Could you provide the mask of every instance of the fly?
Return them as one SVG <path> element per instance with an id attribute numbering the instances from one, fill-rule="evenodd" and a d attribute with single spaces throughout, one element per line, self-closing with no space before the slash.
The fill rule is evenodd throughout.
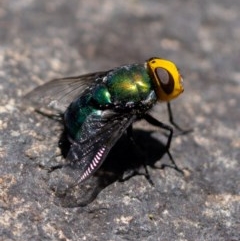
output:
<path id="1" fill-rule="evenodd" d="M 81 183 L 90 177 L 103 163 L 112 147 L 113 147 L 124 132 L 131 133 L 133 121 L 144 119 L 151 124 L 169 131 L 168 140 L 166 146 L 166 152 L 174 165 L 175 169 L 181 171 L 175 163 L 169 150 L 173 133 L 172 127 L 154 118 L 148 113 L 157 102 L 167 102 L 169 117 L 171 123 L 176 127 L 180 129 L 173 121 L 171 107 L 169 101 L 177 97 L 184 91 L 183 84 L 183 80 L 176 66 L 173 62 L 160 58 L 154 57 L 141 64 L 135 64 L 125 65 L 106 71 L 87 74 L 75 77 L 71 77 L 53 80 L 37 88 L 26 96 L 26 97 L 41 103 L 56 104 L 60 107 L 65 108 L 63 114 L 63 120 L 66 133 L 70 144 L 70 148 L 66 158 L 72 166 L 75 166 L 81 170 L 81 174 L 77 182 Z"/>

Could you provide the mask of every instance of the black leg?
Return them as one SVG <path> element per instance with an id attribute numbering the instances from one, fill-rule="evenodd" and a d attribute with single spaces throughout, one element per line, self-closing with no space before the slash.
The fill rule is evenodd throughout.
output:
<path id="1" fill-rule="evenodd" d="M 171 108 L 170 102 L 167 102 L 167 106 L 169 118 L 169 122 L 177 129 L 181 131 L 183 131 L 183 129 L 177 124 L 175 122 L 173 118 L 173 116 Z"/>
<path id="2" fill-rule="evenodd" d="M 45 170 L 49 172 L 47 173 L 50 173 L 58 169 L 62 169 L 63 167 L 70 166 L 70 164 L 61 164 L 53 166 L 45 166 L 41 164 L 39 164 L 39 166 L 40 168 Z"/>
<path id="3" fill-rule="evenodd" d="M 170 102 L 167 102 L 167 106 L 169 118 L 169 121 L 172 125 L 173 126 L 180 131 L 181 131 L 181 134 L 186 134 L 193 131 L 193 129 L 191 129 L 185 130 L 180 127 L 174 120 L 171 108 Z"/>
<path id="4" fill-rule="evenodd" d="M 132 123 L 127 129 L 127 135 L 128 137 L 135 146 L 136 146 L 135 139 L 134 141 L 133 134 L 133 130 Z"/>
<path id="5" fill-rule="evenodd" d="M 145 170 L 145 174 L 144 175 L 151 185 L 154 185 L 153 181 L 152 181 L 149 173 L 147 168 L 146 161 L 146 157 L 145 153 L 141 150 L 135 141 L 133 135 L 133 128 L 131 124 L 127 129 L 127 135 L 130 140 L 134 146 L 137 151 L 144 157 L 143 165 Z M 136 174 L 136 170 L 134 173 Z"/>
<path id="6" fill-rule="evenodd" d="M 71 166 L 71 163 L 65 163 L 63 164 L 58 164 L 51 166 L 40 164 L 38 165 L 40 168 L 45 170 L 49 172 L 47 173 L 50 173 L 58 169 L 60 169 L 67 166 Z M 59 154 L 52 156 L 49 161 L 51 162 L 51 161 L 57 157 L 61 157 L 60 156 L 62 157 L 62 154 Z"/>
<path id="7" fill-rule="evenodd" d="M 48 113 L 38 109 L 36 109 L 35 112 L 43 116 L 48 118 L 59 122 L 62 123 L 63 119 L 63 114 L 59 113 L 51 114 L 53 113 Z"/>
<path id="8" fill-rule="evenodd" d="M 170 133 L 168 137 L 168 140 L 166 146 L 167 151 L 170 147 L 173 134 L 173 128 L 170 126 L 166 124 L 159 121 L 151 116 L 152 115 L 146 114 L 144 117 L 145 120 L 151 124 L 160 128 L 165 129 L 163 130 L 168 130 Z"/>
<path id="9" fill-rule="evenodd" d="M 182 173 L 183 175 L 183 171 L 179 168 L 178 167 L 175 162 L 169 150 L 170 148 L 171 143 L 173 134 L 173 128 L 170 126 L 159 121 L 148 114 L 147 113 L 144 117 L 145 120 L 151 124 L 158 127 L 169 131 L 170 133 L 168 137 L 167 143 L 165 149 L 166 147 L 166 151 L 174 167 L 174 169 Z"/>

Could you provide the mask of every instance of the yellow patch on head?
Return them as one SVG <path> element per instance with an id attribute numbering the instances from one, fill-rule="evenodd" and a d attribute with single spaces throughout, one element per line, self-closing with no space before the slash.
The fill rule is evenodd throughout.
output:
<path id="1" fill-rule="evenodd" d="M 164 59 L 156 58 L 151 58 L 146 62 L 147 68 L 154 82 L 155 87 L 155 91 L 157 95 L 159 101 L 167 101 L 167 102 L 175 98 L 179 95 L 184 91 L 183 84 L 183 80 L 176 66 L 173 62 Z"/>

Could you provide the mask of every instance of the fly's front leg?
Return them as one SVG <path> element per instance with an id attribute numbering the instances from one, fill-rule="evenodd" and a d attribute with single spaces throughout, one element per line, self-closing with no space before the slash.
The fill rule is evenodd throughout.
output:
<path id="1" fill-rule="evenodd" d="M 174 169 L 183 174 L 183 171 L 179 168 L 178 167 L 175 162 L 170 152 L 170 147 L 172 139 L 173 133 L 173 128 L 170 126 L 166 124 L 159 121 L 151 116 L 152 115 L 146 114 L 144 117 L 145 120 L 151 124 L 158 127 L 163 129 L 169 131 L 169 133 L 167 143 L 165 149 L 166 147 L 166 151 L 174 167 Z"/>
<path id="2" fill-rule="evenodd" d="M 176 123 L 175 122 L 173 118 L 172 109 L 171 111 L 171 106 L 170 102 L 167 102 L 167 107 L 169 119 L 169 122 L 177 129 L 181 131 L 183 131 L 183 129 Z"/>
<path id="3" fill-rule="evenodd" d="M 180 127 L 174 120 L 171 107 L 170 102 L 167 102 L 167 107 L 169 119 L 169 121 L 172 125 L 173 126 L 180 131 L 181 131 L 181 134 L 186 134 L 193 131 L 193 129 L 191 129 L 185 130 Z"/>

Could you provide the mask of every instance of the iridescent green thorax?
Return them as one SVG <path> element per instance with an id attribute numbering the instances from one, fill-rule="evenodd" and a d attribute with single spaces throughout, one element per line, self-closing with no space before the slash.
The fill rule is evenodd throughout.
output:
<path id="1" fill-rule="evenodd" d="M 137 102 L 143 100 L 148 96 L 152 89 L 152 83 L 148 74 L 144 66 L 135 64 L 137 65 L 124 66 L 114 71 L 108 75 L 106 85 L 109 91 L 111 98 L 112 103 L 118 103 Z"/>

